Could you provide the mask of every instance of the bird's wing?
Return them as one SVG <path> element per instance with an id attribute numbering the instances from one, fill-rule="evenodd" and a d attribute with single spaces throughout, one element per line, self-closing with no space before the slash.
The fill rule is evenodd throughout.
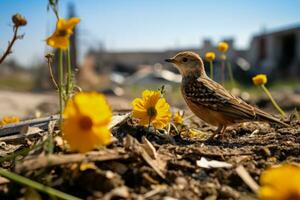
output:
<path id="1" fill-rule="evenodd" d="M 224 115 L 229 117 L 235 121 L 252 120 L 256 119 L 256 109 L 242 100 L 230 94 L 224 87 L 208 78 L 198 78 L 197 81 L 189 81 L 188 86 L 184 88 L 187 98 L 194 103 L 208 108 L 215 111 L 222 112 Z"/>

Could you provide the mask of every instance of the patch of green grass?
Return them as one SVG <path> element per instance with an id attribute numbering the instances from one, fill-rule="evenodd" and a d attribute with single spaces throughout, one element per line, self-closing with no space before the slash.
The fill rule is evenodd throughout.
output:
<path id="1" fill-rule="evenodd" d="M 273 82 L 270 86 L 271 89 L 290 89 L 295 88 L 300 86 L 300 80 L 292 79 L 291 80 L 279 81 Z"/>
<path id="2" fill-rule="evenodd" d="M 292 89 L 300 86 L 300 81 L 298 80 L 282 80 L 280 81 L 276 81 L 271 83 L 267 83 L 266 86 L 271 92 L 275 90 L 290 89 Z M 255 96 L 259 96 L 264 94 L 260 88 L 254 85 L 243 85 L 237 82 L 235 82 L 235 84 L 236 88 L 237 88 L 244 92 L 248 92 L 251 95 Z M 230 81 L 226 81 L 224 85 L 227 90 L 231 90 L 233 88 L 231 83 Z"/>

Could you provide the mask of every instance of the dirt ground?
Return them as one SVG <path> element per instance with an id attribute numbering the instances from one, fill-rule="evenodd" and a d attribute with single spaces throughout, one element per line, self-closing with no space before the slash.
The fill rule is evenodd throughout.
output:
<path id="1" fill-rule="evenodd" d="M 20 154 L 14 157 L 13 161 L 1 160 L 1 166 L 7 168 L 32 179 L 83 199 L 257 199 L 257 197 L 238 175 L 235 170 L 237 166 L 242 165 L 255 181 L 259 183 L 259 177 L 263 170 L 271 166 L 285 162 L 300 162 L 300 121 L 291 121 L 291 127 L 287 128 L 271 127 L 267 124 L 261 123 L 245 123 L 229 128 L 224 140 L 217 138 L 211 141 L 204 141 L 196 137 L 185 138 L 171 130 L 169 135 L 162 133 L 156 133 L 143 127 L 136 126 L 131 120 L 127 119 L 113 129 L 113 133 L 117 140 L 106 149 L 92 152 L 84 156 L 68 152 L 62 153 L 58 140 L 54 149 L 55 155 L 46 157 L 45 142 L 45 133 L 43 147 L 36 148 L 32 153 L 24 155 L 19 153 L 25 148 L 41 142 L 41 137 L 14 138 L 8 136 L 1 139 L 2 152 L 6 149 L 5 155 L 15 155 L 11 153 Z M 13 182 L 1 180 L 0 185 L 0 199 L 16 199 L 28 195 L 30 190 Z M 222 161 L 232 165 L 228 168 L 205 168 L 198 166 L 197 161 L 204 159 Z M 213 127 L 200 123 L 194 122 L 203 133 L 208 133 Z M 155 149 L 151 151 L 144 149 L 144 136 L 150 141 Z M 43 199 L 47 199 L 47 195 L 41 194 Z"/>
<path id="2" fill-rule="evenodd" d="M 224 139 L 218 138 L 211 140 L 205 140 L 214 128 L 193 117 L 186 121 L 184 126 L 179 129 L 170 128 L 168 132 L 141 127 L 128 117 L 121 117 L 117 124 L 111 129 L 115 138 L 113 143 L 106 148 L 102 148 L 84 155 L 75 153 L 67 152 L 61 148 L 62 144 L 59 135 L 54 138 L 54 148 L 49 148 L 49 133 L 57 134 L 57 127 L 53 130 L 33 131 L 19 136 L 11 135 L 0 138 L 0 165 L 26 177 L 83 199 L 162 199 L 166 200 L 181 199 L 204 199 L 208 200 L 221 199 L 258 199 L 256 195 L 237 173 L 236 168 L 242 165 L 257 184 L 262 172 L 269 167 L 284 162 L 293 162 L 300 163 L 300 122 L 294 119 L 285 121 L 291 125 L 285 128 L 258 122 L 249 122 L 236 125 L 228 128 Z M 35 191 L 3 178 L 0 181 L 0 199 L 17 199 L 35 195 L 45 199 L 50 199 L 50 197 L 42 193 L 37 194 Z M 204 160 L 211 161 L 218 161 L 225 162 L 225 166 L 206 168 L 200 163 Z M 195 134 L 190 134 L 187 129 L 193 127 L 200 131 Z M 21 95 L 19 99 L 22 105 L 26 100 Z M 115 100 L 116 105 L 123 103 L 119 100 Z M 36 95 L 36 102 L 42 97 Z M 127 109 L 128 103 L 120 110 Z M 49 155 L 49 149 L 55 153 Z"/>

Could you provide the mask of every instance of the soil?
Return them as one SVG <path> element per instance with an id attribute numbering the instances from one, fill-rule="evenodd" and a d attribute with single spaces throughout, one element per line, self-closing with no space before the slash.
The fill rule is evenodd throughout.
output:
<path id="1" fill-rule="evenodd" d="M 187 127 L 180 127 L 178 132 L 172 127 L 168 133 L 138 126 L 132 120 L 127 118 L 112 129 L 115 139 L 113 143 L 107 147 L 91 152 L 85 156 L 81 154 L 66 152 L 61 149 L 61 138 L 55 137 L 54 157 L 48 156 L 47 133 L 32 137 L 15 140 L 11 135 L 1 139 L 1 166 L 16 172 L 31 179 L 60 190 L 83 199 L 163 199 L 167 200 L 178 199 L 257 199 L 257 196 L 241 178 L 236 171 L 236 167 L 242 165 L 254 180 L 258 183 L 261 173 L 268 167 L 286 162 L 295 162 L 300 163 L 300 122 L 296 120 L 286 121 L 292 125 L 287 128 L 272 126 L 266 123 L 250 122 L 236 125 L 228 128 L 224 139 L 216 138 L 208 141 L 198 136 L 202 134 L 207 135 L 214 129 L 194 117 L 186 123 L 203 132 L 198 135 L 183 134 Z M 30 189 L 11 181 L 0 179 L 0 199 L 15 199 L 34 194 L 40 195 L 42 199 L 51 199 L 45 194 L 41 193 L 37 194 Z M 197 166 L 197 162 L 202 158 L 226 162 L 233 165 L 227 169 L 218 167 L 209 169 Z M 33 145 L 37 146 L 28 154 L 24 154 L 23 150 Z M 10 155 L 17 155 L 10 159 L 3 159 Z"/>

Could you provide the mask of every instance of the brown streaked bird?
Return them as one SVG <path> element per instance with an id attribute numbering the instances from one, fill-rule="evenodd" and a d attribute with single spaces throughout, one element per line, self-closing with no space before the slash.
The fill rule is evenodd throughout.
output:
<path id="1" fill-rule="evenodd" d="M 181 88 L 182 94 L 188 106 L 195 115 L 204 121 L 214 126 L 218 127 L 217 129 L 211 138 L 215 136 L 215 134 L 220 133 L 222 139 L 227 126 L 237 123 L 248 121 L 262 121 L 279 124 L 283 126 L 288 126 L 287 124 L 267 113 L 259 109 L 248 104 L 241 99 L 234 96 L 223 87 L 223 86 L 212 80 L 206 75 L 202 59 L 194 52 L 187 51 L 185 52 L 181 52 L 171 58 L 164 60 L 173 64 L 174 64 L 181 74 L 182 78 Z"/>

